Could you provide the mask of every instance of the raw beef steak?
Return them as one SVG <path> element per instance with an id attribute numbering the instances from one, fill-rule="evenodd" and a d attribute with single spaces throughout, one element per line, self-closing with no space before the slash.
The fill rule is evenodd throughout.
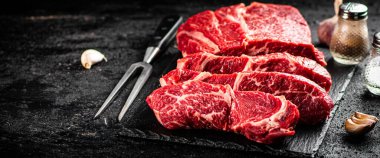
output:
<path id="1" fill-rule="evenodd" d="M 170 85 L 160 88 L 151 93 L 146 100 L 148 104 L 153 111 L 158 121 L 165 127 L 169 129 L 189 128 L 200 129 L 211 129 L 227 131 L 231 131 L 242 134 L 249 139 L 261 143 L 269 144 L 278 139 L 287 136 L 291 136 L 295 134 L 294 128 L 299 118 L 299 113 L 296 106 L 282 97 L 277 97 L 270 94 L 256 91 L 247 91 L 243 92 L 237 91 L 233 91 L 229 85 L 210 84 L 199 81 L 190 81 L 182 84 Z"/>
<path id="2" fill-rule="evenodd" d="M 228 55 L 239 56 L 242 54 L 251 55 L 256 55 L 279 52 L 282 53 L 286 52 L 293 55 L 306 57 L 315 60 L 324 67 L 326 64 L 323 53 L 319 51 L 312 45 L 310 29 L 307 23 L 296 8 L 286 5 L 265 4 L 254 2 L 247 7 L 243 4 L 220 8 L 215 11 L 208 10 L 197 14 L 191 17 L 183 24 L 179 27 L 176 38 L 177 38 L 178 48 L 182 53 L 184 57 L 190 54 L 202 52 L 207 52 L 219 55 Z"/>
<path id="3" fill-rule="evenodd" d="M 203 72 L 201 71 L 206 71 L 211 73 L 222 74 L 228 74 L 236 72 L 249 72 L 253 71 L 276 72 L 282 72 L 299 75 L 303 76 L 313 81 L 322 87 L 327 91 L 329 91 L 331 87 L 332 83 L 331 77 L 327 70 L 323 67 L 314 61 L 307 58 L 302 57 L 298 56 L 294 56 L 286 53 L 276 53 L 252 57 L 246 56 L 237 57 L 227 56 L 218 56 L 208 53 L 197 53 L 199 54 L 190 55 L 181 59 L 177 60 L 177 69 L 188 69 Z"/>
<path id="4" fill-rule="evenodd" d="M 188 70 L 175 69 L 168 73 L 160 79 L 161 86 L 180 84 L 192 80 L 198 80 L 209 83 L 216 84 L 224 84 L 229 85 L 236 91 L 260 91 L 278 96 L 283 95 L 288 100 L 297 105 L 300 112 L 301 117 L 300 121 L 304 124 L 311 125 L 317 124 L 323 122 L 329 115 L 334 105 L 331 98 L 326 91 L 316 84 L 308 79 L 301 76 L 284 73 L 274 72 L 256 72 L 244 73 L 222 74 L 213 74 L 206 72 L 200 72 Z"/>

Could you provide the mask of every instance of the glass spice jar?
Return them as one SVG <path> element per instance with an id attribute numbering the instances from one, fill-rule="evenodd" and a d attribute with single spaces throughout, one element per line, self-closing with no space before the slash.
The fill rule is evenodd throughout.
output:
<path id="1" fill-rule="evenodd" d="M 331 40 L 330 51 L 335 61 L 342 64 L 349 65 L 355 65 L 361 62 L 365 58 L 368 53 L 369 49 L 369 44 L 367 22 L 367 15 L 368 7 L 362 4 L 358 3 L 347 2 L 349 3 L 343 3 L 339 8 L 339 14 L 338 22 L 335 27 Z"/>
<path id="2" fill-rule="evenodd" d="M 380 95 L 380 32 L 376 32 L 378 33 L 375 33 L 370 54 L 369 61 L 365 69 L 365 84 L 368 90 L 372 93 L 376 95 Z"/>

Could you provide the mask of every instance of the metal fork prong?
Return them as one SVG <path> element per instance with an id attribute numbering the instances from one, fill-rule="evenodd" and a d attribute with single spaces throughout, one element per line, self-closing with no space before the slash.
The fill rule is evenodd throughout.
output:
<path id="1" fill-rule="evenodd" d="M 101 107 L 97 112 L 94 117 L 94 119 L 98 117 L 98 116 L 104 112 L 104 111 L 110 104 L 114 98 L 115 96 L 120 90 L 126 82 L 132 75 L 136 70 L 138 67 L 137 63 L 133 64 L 132 64 L 126 72 L 118 83 L 107 98 Z"/>
<path id="2" fill-rule="evenodd" d="M 131 92 L 126 102 L 118 116 L 118 120 L 121 121 L 127 111 L 131 105 L 141 89 L 144 85 L 147 80 L 152 72 L 152 66 L 149 64 L 144 62 L 140 62 L 140 63 L 143 68 L 143 69 Z"/>

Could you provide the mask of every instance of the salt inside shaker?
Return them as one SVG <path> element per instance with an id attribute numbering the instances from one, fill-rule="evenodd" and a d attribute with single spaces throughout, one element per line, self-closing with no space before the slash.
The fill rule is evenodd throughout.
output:
<path id="1" fill-rule="evenodd" d="M 368 7 L 362 4 L 349 2 L 344 4 L 340 5 L 338 16 L 339 14 L 338 22 L 334 30 L 331 41 L 330 51 L 335 61 L 342 64 L 349 65 L 355 65 L 361 62 L 365 58 L 368 53 L 369 49 L 368 31 L 367 24 L 367 15 Z"/>
<path id="2" fill-rule="evenodd" d="M 375 33 L 372 45 L 371 53 L 370 54 L 369 61 L 365 69 L 365 84 L 368 90 L 372 93 L 376 95 L 380 95 L 380 32 L 376 32 L 378 33 Z"/>

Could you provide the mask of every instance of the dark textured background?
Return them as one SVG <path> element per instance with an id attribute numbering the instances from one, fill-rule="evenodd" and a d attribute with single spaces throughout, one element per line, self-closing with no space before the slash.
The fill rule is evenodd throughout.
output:
<path id="1" fill-rule="evenodd" d="M 84 0 L 23 2 L 15 0 L 10 4 L 1 4 L 0 17 L 0 82 L 0 153 L 15 156 L 52 157 L 78 157 L 89 156 L 112 157 L 176 157 L 180 156 L 191 157 L 243 157 L 266 156 L 256 153 L 194 146 L 156 141 L 150 141 L 133 138 L 118 137 L 99 127 L 92 117 L 104 100 L 103 96 L 107 96 L 126 69 L 132 63 L 141 60 L 149 39 L 160 19 L 167 14 L 179 13 L 186 17 L 203 10 L 238 3 L 238 1 L 187 1 L 183 0 L 177 1 L 172 0 L 154 1 L 114 1 L 110 2 L 102 1 L 88 1 Z M 363 86 L 363 80 L 362 73 L 365 63 L 361 63 L 358 67 L 318 153 L 318 156 L 329 157 L 380 157 L 380 130 L 378 126 L 370 133 L 363 137 L 353 137 L 346 134 L 343 128 L 344 121 L 353 111 L 359 111 L 379 116 L 380 104 L 380 97 L 373 96 Z M 333 11 L 331 0 L 314 1 L 310 0 L 306 1 L 293 0 L 291 1 L 269 1 L 271 2 L 291 4 L 299 8 L 311 27 L 314 41 L 316 42 L 316 27 L 319 21 L 332 15 Z M 109 60 L 107 63 L 103 62 L 86 71 L 80 66 L 80 56 L 83 50 L 93 47 L 103 52 Z M 380 3 L 374 0 L 367 3 L 370 7 L 370 16 L 368 20 L 369 30 L 372 35 L 375 30 L 380 31 Z M 116 105 L 122 105 L 125 100 L 121 96 L 108 111 L 116 113 L 119 109 Z M 106 132 L 88 132 L 90 131 L 104 131 Z M 131 89 L 130 84 L 125 89 Z"/>

